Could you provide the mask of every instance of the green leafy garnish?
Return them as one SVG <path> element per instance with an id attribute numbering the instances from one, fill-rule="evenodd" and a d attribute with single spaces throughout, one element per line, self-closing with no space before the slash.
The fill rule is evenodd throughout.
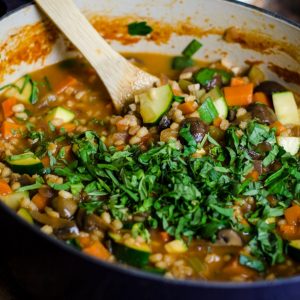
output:
<path id="1" fill-rule="evenodd" d="M 153 31 L 153 29 L 144 21 L 140 22 L 135 22 L 128 24 L 128 33 L 133 36 L 143 36 L 147 35 Z"/>
<path id="2" fill-rule="evenodd" d="M 202 44 L 196 40 L 195 39 L 191 41 L 182 52 L 183 56 L 188 57 L 192 57 L 202 46 Z"/>
<path id="3" fill-rule="evenodd" d="M 207 98 L 203 104 L 202 104 L 198 110 L 200 118 L 202 121 L 208 124 L 211 124 L 218 115 L 218 112 L 211 98 Z"/>
<path id="4" fill-rule="evenodd" d="M 241 255 L 240 254 L 239 261 L 240 264 L 255 270 L 259 272 L 263 272 L 265 270 L 265 266 L 263 262 L 259 260 L 249 256 Z"/>
<path id="5" fill-rule="evenodd" d="M 177 56 L 173 58 L 172 63 L 172 69 L 177 70 L 181 70 L 190 67 L 194 65 L 194 61 L 189 57 L 181 56 Z"/>
<path id="6" fill-rule="evenodd" d="M 250 121 L 241 136 L 236 133 L 242 129 L 232 124 L 226 132 L 226 148 L 207 134 L 200 144 L 196 143 L 188 125 L 181 128 L 179 134 L 186 142 L 183 150 L 179 149 L 175 140 L 165 143 L 159 142 L 150 146 L 147 150 L 143 151 L 137 146 L 128 146 L 118 152 L 115 147 L 107 147 L 95 132 L 87 131 L 70 139 L 75 160 L 69 164 L 64 158 L 64 150 L 60 150 L 53 159 L 52 169 L 55 174 L 64 178 L 64 184 L 49 184 L 54 190 L 69 190 L 75 195 L 84 195 L 83 200 L 79 205 L 88 214 L 99 214 L 106 210 L 114 218 L 133 225 L 131 229 L 133 236 L 143 236 L 147 241 L 150 228 L 160 228 L 177 239 L 185 238 L 189 240 L 197 237 L 215 241 L 218 231 L 225 228 L 230 228 L 240 233 L 247 233 L 249 239 L 247 245 L 247 255 L 240 255 L 240 263 L 262 273 L 267 266 L 282 263 L 285 259 L 285 247 L 283 239 L 278 235 L 274 223 L 269 224 L 268 218 L 283 216 L 284 210 L 291 205 L 292 201 L 300 198 L 300 165 L 298 159 L 290 155 L 277 145 L 274 131 L 254 121 Z M 281 167 L 261 174 L 258 182 L 253 182 L 246 176 L 253 170 L 254 162 L 251 156 L 261 143 L 269 143 L 270 149 L 260 154 L 262 163 L 270 167 L 275 162 Z M 255 197 L 255 208 L 242 216 L 247 222 L 241 222 L 240 217 L 235 214 L 236 208 L 248 197 Z M 208 144 L 205 148 L 209 155 L 194 159 L 191 154 Z M 36 138 L 42 145 L 46 138 L 39 132 L 31 131 L 30 135 Z M 276 204 L 271 206 L 268 199 L 269 195 L 276 195 Z M 132 224 L 133 216 L 144 216 L 143 221 Z"/>

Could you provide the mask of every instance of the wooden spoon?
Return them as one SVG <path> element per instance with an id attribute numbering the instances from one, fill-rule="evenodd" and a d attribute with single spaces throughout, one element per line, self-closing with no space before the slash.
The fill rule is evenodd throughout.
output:
<path id="1" fill-rule="evenodd" d="M 120 111 L 126 102 L 131 100 L 135 94 L 139 93 L 153 86 L 159 79 L 141 70 L 130 63 L 122 56 L 111 48 L 109 44 L 102 38 L 76 6 L 72 0 L 34 0 L 61 30 L 66 36 L 78 49 L 94 68 L 104 83 L 112 99 L 116 109 Z"/>

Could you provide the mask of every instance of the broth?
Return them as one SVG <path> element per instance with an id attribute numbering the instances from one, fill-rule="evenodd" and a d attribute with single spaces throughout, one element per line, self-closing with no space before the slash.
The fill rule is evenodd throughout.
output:
<path id="1" fill-rule="evenodd" d="M 38 175 L 25 176 L 27 168 L 21 175 L 12 174 L 5 165 L 1 164 L 2 176 L 14 192 L 25 186 L 36 184 L 36 188 L 29 189 L 29 199 L 22 198 L 17 206 L 18 214 L 39 225 L 45 233 L 53 235 L 88 254 L 114 261 L 115 260 L 170 277 L 192 279 L 230 281 L 249 281 L 290 276 L 300 273 L 300 265 L 289 257 L 283 261 L 260 272 L 239 263 L 241 253 L 247 256 L 247 249 L 244 245 L 250 240 L 249 233 L 245 232 L 237 238 L 237 243 L 230 245 L 226 239 L 213 243 L 208 236 L 202 240 L 197 233 L 192 240 L 185 237 L 187 246 L 182 244 L 172 245 L 172 250 L 165 246 L 175 239 L 159 223 L 157 229 L 149 228 L 149 237 L 143 226 L 145 219 L 151 220 L 146 209 L 127 216 L 125 221 L 112 216 L 114 207 L 97 206 L 103 199 L 104 191 L 95 189 L 91 204 L 88 200 L 88 193 L 81 184 L 85 182 L 90 183 L 89 175 L 77 170 L 79 176 L 87 177 L 81 181 L 73 178 L 74 182 L 65 188 L 66 180 L 63 178 L 71 174 L 53 173 L 54 169 L 62 165 L 68 166 L 78 159 L 74 146 L 78 141 L 73 136 L 83 137 L 86 132 L 95 131 L 108 147 L 113 146 L 119 151 L 126 150 L 125 141 L 131 145 L 139 145 L 143 151 L 147 150 L 153 142 L 162 138 L 162 130 L 158 131 L 156 124 L 146 125 L 144 132 L 140 131 L 142 124 L 136 111 L 138 105 L 131 106 L 132 114 L 128 117 L 116 116 L 108 94 L 92 68 L 84 60 L 71 59 L 43 69 L 31 74 L 32 80 L 37 83 L 39 91 L 38 100 L 35 104 L 25 103 L 14 109 L 6 121 L 21 124 L 20 130 L 9 132 L 6 138 L 3 131 L 0 141 L 0 155 L 2 163 L 6 163 L 7 158 L 31 150 L 41 159 L 44 169 L 44 181 L 37 181 Z M 125 53 L 125 57 L 133 61 L 136 65 L 157 76 L 164 74 L 172 79 L 178 78 L 180 72 L 171 69 L 171 57 L 159 54 L 133 53 Z M 59 106 L 71 111 L 75 116 L 64 123 L 57 123 L 55 118 L 50 120 L 49 112 Z M 222 144 L 224 135 L 220 129 L 210 126 L 214 131 L 211 135 Z M 142 265 L 131 256 L 140 256 L 141 261 L 147 256 L 150 262 L 146 265 Z M 121 253 L 121 260 L 116 253 L 124 251 L 120 245 L 131 249 L 127 254 Z M 206 67 L 207 63 L 197 62 L 198 69 Z M 3 94 L 1 101 L 7 100 L 7 95 Z M 171 136 L 177 125 L 173 128 L 168 131 Z M 211 151 L 211 146 L 207 146 L 204 151 Z M 172 86 L 175 95 L 177 85 Z M 137 143 L 133 142 L 135 136 L 139 139 Z M 120 213 L 127 214 L 126 209 Z M 220 224 L 221 229 L 227 226 Z M 247 120 L 245 115 L 241 121 Z M 107 164 L 111 158 L 107 157 Z M 231 207 L 238 207 L 233 203 Z M 103 245 L 99 249 L 100 241 Z M 90 203 L 82 206 L 81 203 Z M 81 146 L 87 145 L 86 141 Z M 116 251 L 116 245 L 120 248 Z"/>

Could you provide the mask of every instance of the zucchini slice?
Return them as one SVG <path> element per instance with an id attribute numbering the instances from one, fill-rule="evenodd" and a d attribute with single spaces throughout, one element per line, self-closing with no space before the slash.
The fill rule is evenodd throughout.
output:
<path id="1" fill-rule="evenodd" d="M 4 92 L 4 97 L 8 98 L 12 97 L 15 98 L 20 101 L 26 103 L 33 104 L 32 100 L 33 86 L 31 78 L 27 75 L 18 80 L 12 85 L 8 86 L 6 90 Z"/>
<path id="2" fill-rule="evenodd" d="M 288 247 L 288 253 L 290 256 L 292 258 L 298 261 L 300 261 L 300 240 L 293 240 L 289 242 Z"/>
<path id="3" fill-rule="evenodd" d="M 300 137 L 290 137 L 278 136 L 277 139 L 277 143 L 284 148 L 284 150 L 292 155 L 296 155 L 298 153 L 300 146 Z"/>
<path id="4" fill-rule="evenodd" d="M 10 167 L 14 172 L 22 174 L 27 174 L 32 175 L 40 173 L 43 168 L 43 165 L 40 159 L 35 156 L 32 152 L 22 154 L 18 155 L 14 155 L 7 158 L 7 162 L 10 166 Z"/>
<path id="5" fill-rule="evenodd" d="M 149 257 L 151 253 L 151 249 L 150 248 L 146 243 L 141 245 L 132 244 L 127 242 L 122 241 L 122 237 L 118 234 L 113 233 L 109 233 L 109 237 L 111 238 L 112 244 L 112 251 L 118 261 L 125 263 L 129 265 L 141 268 L 145 266 L 149 263 Z"/>
<path id="6" fill-rule="evenodd" d="M 198 110 L 199 115 L 201 120 L 207 124 L 211 124 L 216 117 L 218 117 L 218 112 L 211 98 L 207 98 L 203 104 L 202 104 Z"/>
<path id="7" fill-rule="evenodd" d="M 280 122 L 284 125 L 287 124 L 291 124 L 298 125 L 299 123 L 299 116 L 297 108 L 297 106 L 293 93 L 289 91 L 285 92 L 274 93 L 273 95 L 272 95 L 275 112 L 279 122 Z"/>
<path id="8" fill-rule="evenodd" d="M 230 81 L 232 77 L 232 74 L 224 70 L 217 69 L 211 68 L 204 68 L 200 70 L 194 76 L 195 81 L 199 83 L 200 83 L 201 86 L 207 86 L 212 79 L 216 76 L 220 76 L 221 78 L 222 84 L 225 85 L 229 84 Z"/>
<path id="9" fill-rule="evenodd" d="M 26 221 L 31 224 L 33 224 L 33 222 L 34 224 L 33 219 L 27 209 L 23 208 L 20 208 L 17 213 L 17 215 L 18 215 Z"/>
<path id="10" fill-rule="evenodd" d="M 54 119 L 58 119 L 62 121 L 62 124 L 68 123 L 72 121 L 75 117 L 75 114 L 71 111 L 62 107 L 59 106 L 54 108 L 47 114 L 46 120 L 50 122 L 54 120 Z"/>
<path id="11" fill-rule="evenodd" d="M 156 88 L 152 88 L 145 92 L 136 96 L 140 104 L 140 113 L 143 119 L 144 123 L 152 124 L 158 122 L 165 113 L 169 108 L 171 104 L 173 96 L 172 90 L 169 84 Z"/>
<path id="12" fill-rule="evenodd" d="M 169 242 L 164 246 L 166 251 L 171 254 L 176 254 L 185 253 L 188 249 L 188 248 L 184 241 L 180 240 L 174 240 L 170 242 Z"/>
<path id="13" fill-rule="evenodd" d="M 16 211 L 19 209 L 20 203 L 22 199 L 30 200 L 28 191 L 23 191 L 25 192 L 14 192 L 10 194 L 4 196 L 0 196 L 0 201 L 1 201 L 7 205 L 7 206 Z"/>
<path id="14" fill-rule="evenodd" d="M 201 98 L 201 102 L 203 103 L 204 102 L 209 98 L 211 98 L 220 118 L 225 119 L 227 118 L 228 112 L 228 106 L 222 92 L 219 87 L 215 87 L 207 93 Z"/>

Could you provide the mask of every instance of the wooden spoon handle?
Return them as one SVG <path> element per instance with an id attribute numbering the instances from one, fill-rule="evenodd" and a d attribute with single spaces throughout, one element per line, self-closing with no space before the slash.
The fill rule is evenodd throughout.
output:
<path id="1" fill-rule="evenodd" d="M 95 69 L 99 63 L 109 63 L 109 57 L 119 57 L 120 55 L 110 47 L 107 43 L 91 25 L 77 7 L 72 0 L 36 0 L 35 2 L 39 5 L 54 22 L 70 40 L 90 62 L 96 62 Z"/>
<path id="2" fill-rule="evenodd" d="M 123 106 L 127 93 L 132 95 L 133 88 L 132 83 L 137 73 L 141 73 L 143 76 L 143 72 L 132 65 L 118 53 L 114 51 L 92 26 L 76 6 L 72 0 L 34 0 L 46 13 L 54 22 L 74 45 L 75 45 L 95 69 L 103 81 L 111 96 L 118 111 Z M 120 94 L 121 90 L 124 94 Z M 126 81 L 126 76 L 128 80 Z"/>

